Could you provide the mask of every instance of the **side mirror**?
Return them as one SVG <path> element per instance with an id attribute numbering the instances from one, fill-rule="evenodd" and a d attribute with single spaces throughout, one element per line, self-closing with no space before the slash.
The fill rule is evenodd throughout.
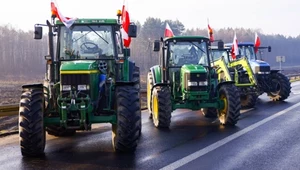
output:
<path id="1" fill-rule="evenodd" d="M 159 51 L 160 49 L 160 41 L 159 40 L 155 40 L 153 44 L 153 51 Z"/>
<path id="2" fill-rule="evenodd" d="M 218 49 L 224 49 L 224 43 L 221 39 L 219 42 L 218 40 Z"/>
<path id="3" fill-rule="evenodd" d="M 130 49 L 128 48 L 124 48 L 123 51 L 124 56 L 129 57 L 130 55 Z"/>
<path id="4" fill-rule="evenodd" d="M 130 24 L 129 27 L 128 31 L 128 35 L 129 37 L 133 37 L 133 38 L 137 37 L 137 26 L 134 24 Z"/>
<path id="5" fill-rule="evenodd" d="M 268 46 L 268 52 L 271 52 L 271 46 Z"/>
<path id="6" fill-rule="evenodd" d="M 34 29 L 34 39 L 42 39 L 43 31 L 42 27 L 40 26 L 35 26 Z"/>

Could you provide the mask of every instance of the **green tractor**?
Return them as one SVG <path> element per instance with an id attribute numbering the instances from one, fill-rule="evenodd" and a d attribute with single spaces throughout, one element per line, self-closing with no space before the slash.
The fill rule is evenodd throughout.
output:
<path id="1" fill-rule="evenodd" d="M 240 96 L 241 103 L 241 107 L 244 108 L 251 108 L 255 106 L 257 99 L 259 95 L 258 90 L 258 84 L 256 78 L 246 57 L 244 56 L 239 58 L 235 60 L 231 60 L 231 58 L 230 54 L 231 48 L 225 47 L 227 48 L 219 48 L 216 46 L 211 46 L 211 53 L 212 63 L 214 67 L 215 67 L 218 74 L 219 79 L 218 77 L 219 82 L 228 81 L 234 81 L 237 88 L 238 88 Z"/>
<path id="2" fill-rule="evenodd" d="M 45 80 L 42 83 L 22 85 L 23 91 L 21 96 L 19 112 L 19 129 L 21 152 L 23 156 L 38 156 L 44 153 L 46 138 L 46 131 L 50 135 L 60 136 L 73 135 L 78 131 L 88 131 L 92 129 L 92 124 L 99 123 L 112 123 L 112 141 L 113 147 L 116 152 L 134 152 L 137 146 L 141 131 L 140 86 L 140 70 L 130 58 L 130 49 L 123 46 L 120 18 L 121 14 L 115 19 L 77 19 L 71 27 L 67 28 L 62 22 L 58 21 L 53 17 L 51 22 L 47 20 L 47 24 L 35 24 L 34 39 L 40 39 L 44 36 L 42 26 L 47 26 L 49 30 L 48 34 L 49 44 L 49 55 L 45 56 L 46 64 Z M 132 23 L 129 27 L 129 37 L 136 37 L 136 26 Z"/>
<path id="3" fill-rule="evenodd" d="M 153 121 L 155 127 L 160 128 L 169 128 L 171 121 L 171 112 L 179 108 L 184 108 L 194 110 L 198 110 L 202 109 L 203 114 L 207 117 L 218 117 L 222 125 L 235 125 L 239 119 L 240 113 L 240 103 L 238 91 L 233 81 L 225 81 L 218 84 L 218 76 L 216 70 L 211 66 L 209 49 L 210 43 L 208 38 L 200 36 L 176 36 L 154 41 L 154 51 L 160 51 L 159 64 L 152 67 L 150 69 L 147 76 L 147 101 L 150 117 Z"/>

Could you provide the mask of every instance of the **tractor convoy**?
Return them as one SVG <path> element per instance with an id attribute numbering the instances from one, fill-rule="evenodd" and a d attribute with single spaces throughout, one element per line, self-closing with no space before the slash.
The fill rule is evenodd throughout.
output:
<path id="1" fill-rule="evenodd" d="M 140 69 L 130 57 L 130 48 L 124 45 L 122 20 L 120 10 L 116 19 L 97 18 L 77 19 L 69 28 L 61 20 L 55 20 L 55 15 L 45 24 L 35 24 L 34 39 L 43 39 L 43 27 L 48 27 L 49 55 L 45 55 L 45 77 L 44 82 L 23 85 L 19 109 L 19 137 L 22 156 L 39 156 L 44 153 L 46 142 L 46 131 L 49 135 L 60 136 L 68 136 L 75 135 L 77 131 L 87 131 L 92 130 L 92 124 L 99 123 L 110 123 L 112 127 L 112 144 L 115 152 L 135 152 L 141 133 Z M 159 63 L 151 67 L 147 74 L 147 103 L 149 116 L 156 128 L 169 128 L 171 124 L 172 111 L 181 108 L 193 110 L 201 110 L 204 116 L 208 118 L 217 118 L 221 125 L 230 126 L 236 125 L 240 116 L 241 107 L 254 107 L 258 96 L 266 93 L 274 101 L 282 101 L 288 98 L 291 91 L 289 79 L 277 70 L 271 70 L 269 64 L 259 59 L 254 51 L 254 43 L 243 43 L 237 44 L 241 55 L 233 60 L 231 54 L 231 44 L 225 44 L 218 40 L 218 46 L 212 46 L 209 38 L 202 36 L 172 36 L 153 41 L 153 50 L 159 53 Z M 131 22 L 127 30 L 129 39 L 137 36 L 137 26 Z"/>

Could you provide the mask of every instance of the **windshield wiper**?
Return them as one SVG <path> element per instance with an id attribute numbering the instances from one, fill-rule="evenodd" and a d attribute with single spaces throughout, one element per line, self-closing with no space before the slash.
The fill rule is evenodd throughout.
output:
<path id="1" fill-rule="evenodd" d="M 106 40 L 100 35 L 90 26 L 88 25 L 89 28 L 96 34 L 104 41 L 108 44 L 109 44 L 107 40 Z"/>
<path id="2" fill-rule="evenodd" d="M 91 32 L 93 31 L 90 31 L 81 36 L 77 39 L 72 42 L 77 42 L 77 41 Z"/>
<path id="3" fill-rule="evenodd" d="M 190 43 L 194 45 L 199 49 L 205 54 L 206 54 L 206 52 L 194 43 L 195 42 L 189 41 Z"/>

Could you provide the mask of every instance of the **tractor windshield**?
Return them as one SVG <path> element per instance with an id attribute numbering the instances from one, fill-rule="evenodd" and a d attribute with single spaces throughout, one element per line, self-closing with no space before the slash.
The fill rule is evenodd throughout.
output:
<path id="1" fill-rule="evenodd" d="M 115 41 L 113 41 L 114 34 L 112 32 L 112 25 L 76 25 L 70 29 L 64 27 L 60 27 L 60 35 L 59 39 L 60 47 L 60 59 L 95 59 L 103 57 L 112 57 L 116 55 L 115 44 L 114 46 Z"/>
<path id="2" fill-rule="evenodd" d="M 256 60 L 255 54 L 254 51 L 254 47 L 252 46 L 239 46 L 239 53 L 241 56 L 242 57 L 244 56 L 248 58 L 248 60 Z"/>
<path id="3" fill-rule="evenodd" d="M 200 64 L 206 66 L 208 66 L 208 62 L 207 57 L 208 56 L 207 49 L 207 42 L 205 41 L 200 41 L 202 42 L 196 41 L 179 41 L 177 42 L 170 42 L 169 45 L 169 49 L 168 53 L 169 63 L 170 66 L 181 66 L 185 64 Z"/>
<path id="4" fill-rule="evenodd" d="M 228 54 L 229 54 L 227 50 L 225 49 L 222 50 L 218 49 L 211 49 L 210 52 L 211 61 L 213 61 L 213 62 L 218 60 L 223 56 L 226 63 L 228 63 L 228 58 L 229 58 Z"/>

